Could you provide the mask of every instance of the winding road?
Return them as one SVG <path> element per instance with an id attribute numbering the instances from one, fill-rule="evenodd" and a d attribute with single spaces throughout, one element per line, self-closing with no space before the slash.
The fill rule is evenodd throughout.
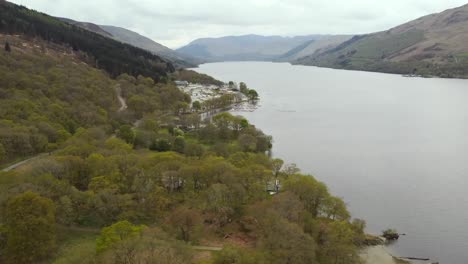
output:
<path id="1" fill-rule="evenodd" d="M 128 107 L 124 98 L 122 97 L 121 92 L 121 88 L 120 84 L 117 84 L 115 87 L 116 92 L 117 96 L 118 99 L 121 106 L 118 111 L 119 112 L 121 112 L 127 109 Z"/>

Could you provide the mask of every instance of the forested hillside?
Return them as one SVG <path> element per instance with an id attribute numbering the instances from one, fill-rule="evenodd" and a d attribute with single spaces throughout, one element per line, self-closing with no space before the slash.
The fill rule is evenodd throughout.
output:
<path id="1" fill-rule="evenodd" d="M 108 38 L 98 34 L 70 24 L 65 23 L 56 18 L 1 0 L 0 3 L 0 33 L 13 35 L 14 34 L 21 34 L 32 38 L 37 37 L 53 43 L 68 46 L 75 51 L 81 51 L 87 54 L 89 60 L 99 68 L 102 68 L 115 77 L 123 73 L 127 73 L 135 76 L 142 75 L 157 79 L 163 78 L 169 72 L 175 71 L 173 65 L 169 62 L 147 51 Z"/>
<path id="2" fill-rule="evenodd" d="M 0 261 L 8 263 L 34 263 L 41 260 L 47 263 L 119 263 L 125 259 L 130 263 L 351 263 L 358 261 L 357 249 L 363 238 L 363 221 L 350 222 L 350 216 L 343 201 L 329 194 L 325 185 L 311 177 L 299 174 L 299 170 L 265 154 L 271 147 L 272 140 L 242 118 L 225 113 L 214 117 L 211 121 L 201 121 L 198 113 L 185 114 L 190 99 L 171 84 L 155 83 L 152 79 L 124 74 L 113 80 L 104 72 L 86 65 L 73 53 L 41 41 L 30 42 L 26 38 L 2 36 L 1 41 L 8 39 L 10 50 L 1 50 L 0 117 L 0 140 L 4 159 L 8 160 L 44 151 L 54 151 L 48 156 L 43 156 L 14 171 L 0 173 L 0 202 L 2 210 L 0 217 Z M 191 246 L 196 244 L 224 249 L 218 253 L 206 254 Z M 115 87 L 120 88 L 129 108 L 120 112 Z M 280 193 L 272 197 L 266 190 L 274 190 L 275 179 L 281 182 Z"/>
<path id="3" fill-rule="evenodd" d="M 52 33 L 43 39 L 40 34 L 0 35 L 0 129 L 0 164 L 5 164 L 46 152 L 12 171 L 0 171 L 0 263 L 28 264 L 33 263 L 151 263 L 160 264 L 201 263 L 207 264 L 294 263 L 348 264 L 359 263 L 358 248 L 363 243 L 365 223 L 361 220 L 352 220 L 343 200 L 330 194 L 326 186 L 312 176 L 302 175 L 296 167 L 268 156 L 274 140 L 243 118 L 224 112 L 206 120 L 191 105 L 191 98 L 179 90 L 170 79 L 161 80 L 160 75 L 136 75 L 135 70 L 115 76 L 95 67 L 84 50 L 71 48 L 65 41 L 50 41 L 59 35 Z M 210 77 L 188 71 L 179 73 L 178 77 L 212 83 L 219 82 Z M 74 36 L 78 29 L 57 24 L 65 30 L 63 36 Z M 18 16 L 16 23 L 8 10 L 9 25 L 22 25 L 24 16 Z M 124 57 L 114 57 L 114 65 L 128 65 Z M 151 64 L 141 64 L 143 74 L 153 68 Z M 16 12 L 30 12 L 3 2 Z M 120 47 L 123 54 L 132 51 L 124 45 Z"/>
<path id="4" fill-rule="evenodd" d="M 128 101 L 130 113 L 117 113 L 119 106 L 116 93 L 117 82 L 113 80 L 104 72 L 89 66 L 82 61 L 83 55 L 69 50 L 65 47 L 51 44 L 45 41 L 11 36 L 0 35 L 0 41 L 4 43 L 8 42 L 11 52 L 1 51 L 0 56 L 0 100 L 1 104 L 0 113 L 0 149 L 3 149 L 0 160 L 6 162 L 47 151 L 53 151 L 80 128 L 102 127 L 108 132 L 113 131 L 121 120 L 126 118 L 128 122 L 135 119 L 142 109 L 149 112 L 163 108 L 172 110 L 181 102 L 190 102 L 188 98 L 172 85 L 158 84 L 159 90 L 150 88 L 135 90 L 126 89 L 123 92 Z M 142 82 L 154 83 L 153 79 L 146 79 L 140 76 L 138 80 Z"/>

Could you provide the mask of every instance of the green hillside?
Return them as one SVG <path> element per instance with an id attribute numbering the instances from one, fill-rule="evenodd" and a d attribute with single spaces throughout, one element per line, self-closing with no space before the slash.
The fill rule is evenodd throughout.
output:
<path id="1" fill-rule="evenodd" d="M 215 264 L 233 263 L 360 264 L 359 249 L 365 242 L 364 221 L 351 218 L 343 200 L 330 194 L 326 185 L 309 175 L 302 174 L 296 166 L 270 157 L 273 139 L 242 117 L 223 112 L 201 121 L 201 113 L 190 105 L 192 98 L 177 88 L 166 71 L 154 72 L 154 57 L 141 50 L 111 41 L 27 9 L 0 1 L 2 26 L 0 58 L 0 162 L 2 169 L 0 173 L 0 263 L 13 264 L 48 263 L 125 263 L 180 264 L 184 263 Z M 110 49 L 109 53 L 96 53 L 102 60 L 114 53 L 122 53 L 106 65 L 113 68 L 100 68 L 85 50 L 101 43 Z M 208 83 L 219 83 L 214 78 L 191 71 L 181 71 L 176 77 Z M 144 57 L 127 61 L 128 56 L 138 54 Z"/>
<path id="2" fill-rule="evenodd" d="M 468 61 L 465 55 L 468 51 L 468 48 L 465 43 L 468 38 L 468 5 L 448 10 L 438 14 L 426 16 L 386 31 L 355 37 L 333 48 L 325 50 L 297 59 L 295 63 L 300 64 L 336 68 L 406 74 L 414 74 L 428 76 L 453 77 L 468 77 Z"/>
<path id="3" fill-rule="evenodd" d="M 245 263 L 327 263 L 359 263 L 358 249 L 364 238 L 362 221 L 352 222 L 344 202 L 330 194 L 326 186 L 311 176 L 302 175 L 295 166 L 284 165 L 281 160 L 271 158 L 266 154 L 273 140 L 242 118 L 224 113 L 202 122 L 198 113 L 186 113 L 190 99 L 172 84 L 155 83 L 153 79 L 123 74 L 112 80 L 106 72 L 89 66 L 67 48 L 36 39 L 1 35 L 0 42 L 9 41 L 11 51 L 1 50 L 0 55 L 0 137 L 1 161 L 6 162 L 48 151 L 50 155 L 42 155 L 12 171 L 0 173 L 0 263 L 119 263 L 128 257 L 131 263 L 207 263 L 220 264 L 234 258 Z M 271 196 L 265 189 L 278 179 L 282 185 L 279 195 Z M 117 86 L 127 102 L 128 109 L 121 111 L 117 95 Z"/>

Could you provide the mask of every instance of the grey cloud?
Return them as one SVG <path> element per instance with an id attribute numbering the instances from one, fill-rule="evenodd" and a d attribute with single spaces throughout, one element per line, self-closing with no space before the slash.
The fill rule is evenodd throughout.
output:
<path id="1" fill-rule="evenodd" d="M 465 0 L 394 0 L 390 1 L 376 0 L 239 0 L 235 1 L 195 0 L 85 0 L 79 1 L 59 0 L 13 0 L 11 1 L 52 15 L 67 17 L 77 20 L 124 27 L 135 31 L 170 47 L 179 47 L 197 38 L 204 37 L 216 37 L 228 35 L 254 34 L 273 35 L 339 34 L 357 34 L 385 30 L 389 28 L 424 15 L 463 5 Z"/>

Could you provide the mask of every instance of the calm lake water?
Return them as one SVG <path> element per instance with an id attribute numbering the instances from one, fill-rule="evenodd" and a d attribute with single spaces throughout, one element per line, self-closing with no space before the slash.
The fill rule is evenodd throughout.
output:
<path id="1" fill-rule="evenodd" d="M 468 80 L 408 78 L 396 75 L 327 69 L 266 62 L 230 62 L 201 65 L 197 70 L 224 81 L 244 82 L 259 92 L 261 99 L 259 108 L 253 112 L 235 113 L 242 115 L 274 138 L 274 155 L 290 163 L 296 163 L 304 173 L 311 174 L 328 185 L 333 194 L 344 198 L 354 217 L 366 219 L 369 232 L 379 234 L 384 228 L 395 228 L 401 233 L 407 233 L 396 244 L 389 246 L 389 250 L 400 256 L 423 257 L 445 264 L 468 264 Z"/>

